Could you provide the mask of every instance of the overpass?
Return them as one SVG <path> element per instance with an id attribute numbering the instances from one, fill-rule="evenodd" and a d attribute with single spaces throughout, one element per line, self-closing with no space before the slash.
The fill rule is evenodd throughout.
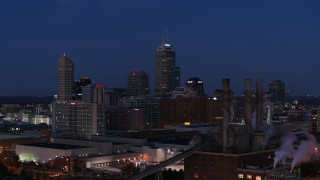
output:
<path id="1" fill-rule="evenodd" d="M 195 147 L 188 150 L 173 157 L 157 165 L 153 166 L 149 168 L 148 168 L 140 173 L 135 175 L 128 180 L 139 180 L 157 172 L 162 170 L 164 168 L 170 165 L 187 157 L 191 155 L 196 151 L 200 149 L 201 145 L 199 145 Z"/>

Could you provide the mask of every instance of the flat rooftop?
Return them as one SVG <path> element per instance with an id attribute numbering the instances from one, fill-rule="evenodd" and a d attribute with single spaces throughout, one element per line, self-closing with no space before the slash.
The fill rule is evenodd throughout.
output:
<path id="1" fill-rule="evenodd" d="M 88 146 L 72 145 L 66 144 L 50 143 L 51 142 L 46 143 L 40 142 L 42 143 L 36 143 L 22 144 L 20 145 L 28 146 L 39 147 L 55 149 L 66 150 L 71 149 L 88 148 L 90 147 Z"/>
<path id="2" fill-rule="evenodd" d="M 112 141 L 108 141 L 96 139 L 81 139 L 73 138 L 59 137 L 51 137 L 54 139 L 58 139 L 56 140 L 61 139 L 68 140 L 81 141 L 94 142 L 98 142 L 105 143 L 110 142 Z"/>
<path id="3" fill-rule="evenodd" d="M 172 138 L 167 138 L 160 141 L 160 143 L 168 144 L 183 145 L 188 145 L 190 142 L 192 138 L 193 137 L 189 137 L 188 136 L 184 137 Z"/>
<path id="4" fill-rule="evenodd" d="M 34 138 L 41 137 L 40 135 L 30 134 L 19 134 L 21 135 L 11 134 L 6 133 L 4 134 L 0 134 L 0 140 L 11 139 L 27 138 Z"/>
<path id="5" fill-rule="evenodd" d="M 113 145 L 120 145 L 129 144 L 131 143 L 126 143 L 116 142 L 112 142 Z"/>

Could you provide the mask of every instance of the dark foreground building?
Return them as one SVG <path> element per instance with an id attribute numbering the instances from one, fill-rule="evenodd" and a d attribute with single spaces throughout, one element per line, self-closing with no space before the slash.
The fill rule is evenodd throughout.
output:
<path id="1" fill-rule="evenodd" d="M 270 168 L 269 166 L 273 163 L 274 149 L 266 150 L 239 154 L 216 153 L 208 152 L 197 152 L 185 159 L 184 180 L 226 180 L 245 179 L 260 180 L 264 179 L 266 173 L 266 169 Z"/>

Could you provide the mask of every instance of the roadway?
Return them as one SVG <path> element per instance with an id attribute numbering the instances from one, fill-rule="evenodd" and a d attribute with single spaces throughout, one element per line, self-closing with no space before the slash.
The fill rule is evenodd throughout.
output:
<path id="1" fill-rule="evenodd" d="M 153 166 L 149 168 L 148 168 L 140 173 L 135 175 L 128 180 L 140 180 L 163 169 L 171 164 L 172 164 L 185 158 L 191 155 L 196 151 L 200 149 L 201 146 L 200 145 L 196 147 L 195 147 L 177 155 L 157 165 Z"/>

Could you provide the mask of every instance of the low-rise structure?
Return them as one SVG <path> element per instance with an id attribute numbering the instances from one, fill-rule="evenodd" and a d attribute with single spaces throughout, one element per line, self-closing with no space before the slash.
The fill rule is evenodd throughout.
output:
<path id="1" fill-rule="evenodd" d="M 16 145 L 16 153 L 19 157 L 20 162 L 21 161 L 26 161 L 41 162 L 43 163 L 54 159 L 60 157 L 65 157 L 73 155 L 79 156 L 79 157 L 83 156 L 87 156 L 91 154 L 97 154 L 99 150 L 98 149 L 97 147 L 84 146 L 65 144 L 61 144 L 46 142 L 48 143 L 38 143 L 22 144 Z"/>

